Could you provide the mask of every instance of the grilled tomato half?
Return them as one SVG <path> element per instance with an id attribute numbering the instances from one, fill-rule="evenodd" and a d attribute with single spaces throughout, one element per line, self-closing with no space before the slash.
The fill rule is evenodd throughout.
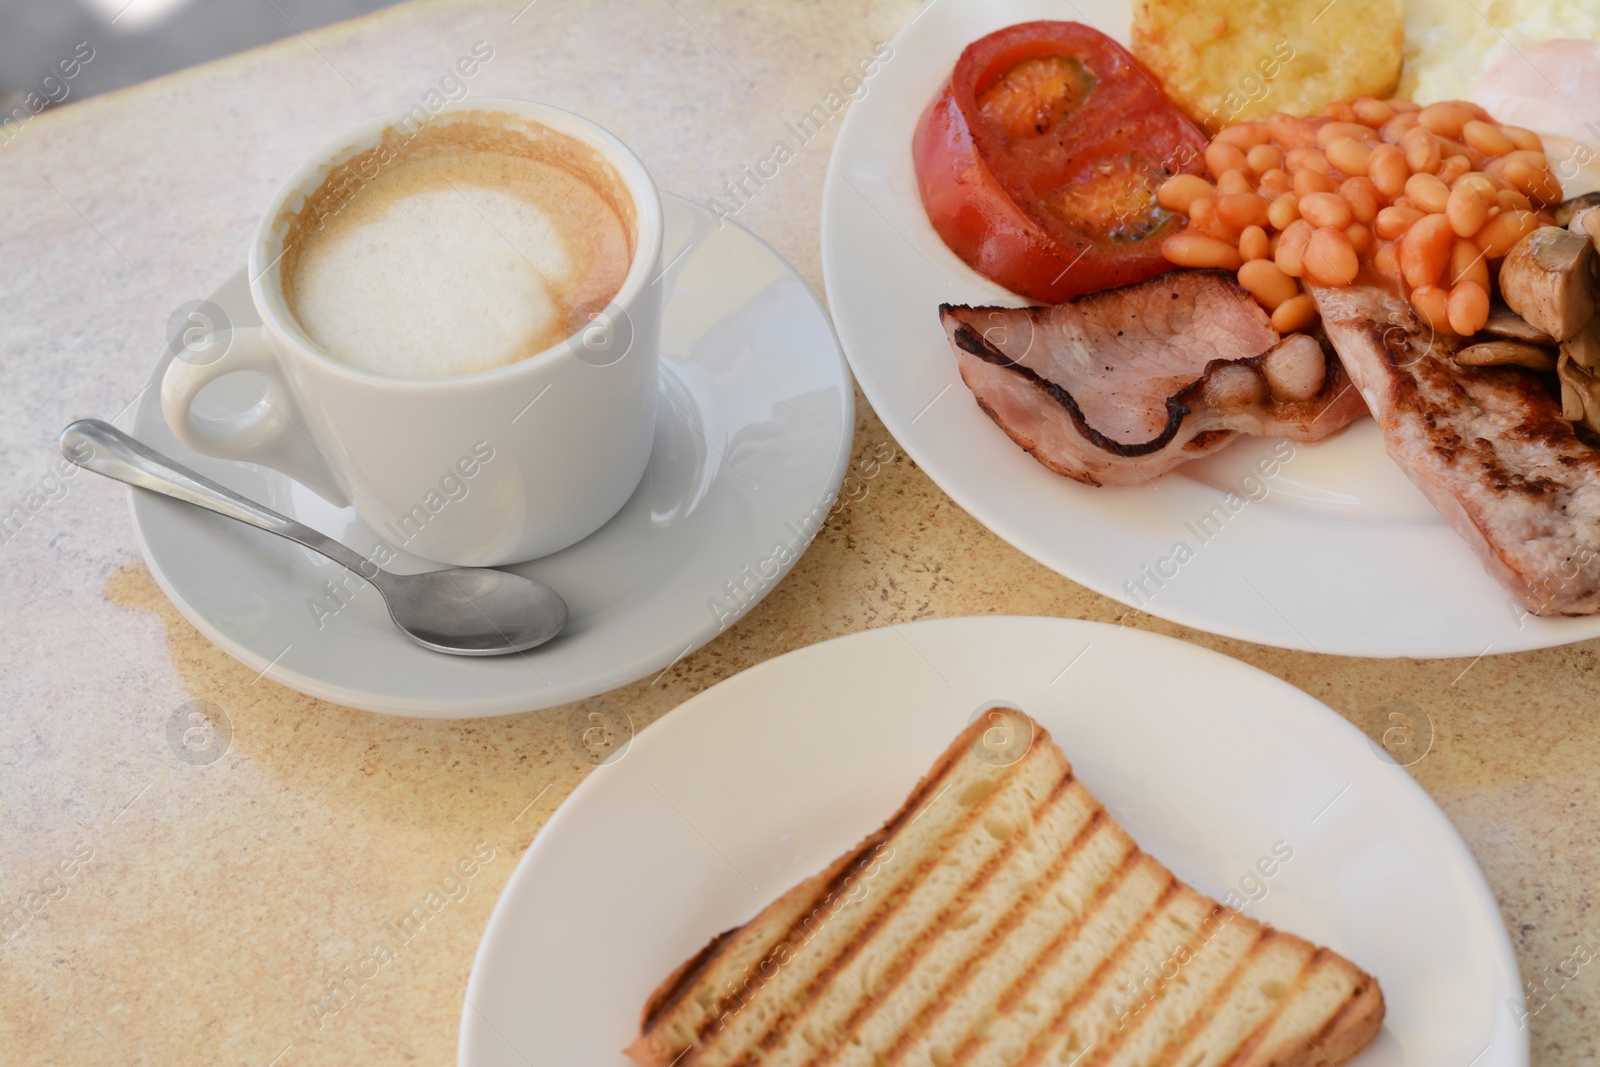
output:
<path id="1" fill-rule="evenodd" d="M 1157 205 L 1155 191 L 1171 174 L 1203 171 L 1206 136 L 1167 99 L 1153 77 L 1120 45 L 1092 28 L 1073 22 L 1041 21 L 1015 25 L 984 37 L 965 48 L 943 90 L 919 119 L 912 143 L 921 200 L 936 231 L 952 250 L 978 272 L 1020 294 L 1044 303 L 1059 303 L 1079 294 L 1140 282 L 1171 267 L 1160 253 L 1161 240 L 1180 229 L 1181 221 Z"/>

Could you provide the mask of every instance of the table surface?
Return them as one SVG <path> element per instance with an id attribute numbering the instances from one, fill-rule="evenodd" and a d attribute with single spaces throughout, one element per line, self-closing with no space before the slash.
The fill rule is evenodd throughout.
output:
<path id="1" fill-rule="evenodd" d="M 914 0 L 816 0 L 735 8 L 705 0 L 511 0 L 507 3 L 416 3 L 38 116 L 0 149 L 0 511 L 22 516 L 0 534 L 0 886 L 0 1061 L 26 1063 L 451 1063 L 472 957 L 499 891 L 540 827 L 592 766 L 564 740 L 577 705 L 486 721 L 399 720 L 326 704 L 262 679 L 209 644 L 164 598 L 138 554 L 123 487 L 87 475 L 59 478 L 54 440 L 67 421 L 90 415 L 127 422 L 175 307 L 207 292 L 239 267 L 256 216 L 286 173 L 319 144 L 370 115 L 412 106 L 479 40 L 494 48 L 471 92 L 543 99 L 594 118 L 635 147 L 664 188 L 707 200 L 870 49 L 916 13 Z M 862 629 L 935 616 L 1029 614 L 1116 621 L 1180 637 L 1264 668 L 1361 722 L 1391 701 L 1408 702 L 1432 724 L 1432 748 L 1409 769 L 1462 833 L 1494 889 L 1526 977 L 1542 986 L 1528 1022 L 1536 1064 L 1593 1064 L 1600 1053 L 1595 968 L 1574 970 L 1600 943 L 1592 896 L 1600 866 L 1599 642 L 1473 661 L 1355 660 L 1255 647 L 1140 616 L 1033 563 L 962 512 L 903 454 L 859 396 L 855 459 L 893 455 L 832 520 L 791 573 L 746 619 L 660 677 L 613 693 L 641 728 L 711 684 L 785 651 Z M 817 218 L 834 122 L 739 214 L 821 291 Z M 348 1007 L 329 1018 L 312 1006 L 371 937 L 474 849 L 492 854 L 471 883 Z M 190 700 L 220 706 L 234 731 L 226 755 L 203 765 L 178 759 L 166 736 L 172 712 Z M 98 53 L 118 47 L 114 28 L 92 42 Z"/>

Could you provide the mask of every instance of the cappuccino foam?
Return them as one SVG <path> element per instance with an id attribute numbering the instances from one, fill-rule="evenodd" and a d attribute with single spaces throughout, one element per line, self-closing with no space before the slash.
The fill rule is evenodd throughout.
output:
<path id="1" fill-rule="evenodd" d="M 337 168 L 289 221 L 281 277 L 288 306 L 312 340 L 333 358 L 360 369 L 407 378 L 430 378 L 471 373 L 512 363 L 544 351 L 582 328 L 615 297 L 628 273 L 633 254 L 632 203 L 615 171 L 588 146 L 538 124 L 508 116 L 455 112 L 421 126 L 408 136 L 403 128 L 389 130 L 383 144 Z"/>

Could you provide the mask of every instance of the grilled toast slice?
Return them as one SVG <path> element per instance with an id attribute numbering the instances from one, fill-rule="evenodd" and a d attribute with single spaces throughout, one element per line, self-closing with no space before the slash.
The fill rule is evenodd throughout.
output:
<path id="1" fill-rule="evenodd" d="M 744 925 L 720 934 L 661 983 L 644 1005 L 639 1038 L 625 1051 L 641 1067 L 868 1067 L 985 1064 L 1097 1067 L 1324 1067 L 1348 1061 L 1376 1035 L 1385 1013 L 1379 983 L 1342 956 L 1262 924 L 1190 888 L 1136 845 L 1078 780 L 1045 729 L 1023 714 L 1005 711 L 1003 721 L 980 719 L 955 739 L 889 822 L 822 871 L 793 888 Z"/>

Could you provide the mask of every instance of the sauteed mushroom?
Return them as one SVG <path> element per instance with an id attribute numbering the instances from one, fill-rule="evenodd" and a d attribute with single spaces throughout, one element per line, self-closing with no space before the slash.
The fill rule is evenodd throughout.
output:
<path id="1" fill-rule="evenodd" d="M 1559 341 L 1565 341 L 1577 334 L 1595 314 L 1596 247 L 1588 238 L 1557 226 L 1539 228 L 1519 241 L 1506 255 L 1498 281 L 1507 306 L 1532 326 Z"/>
<path id="2" fill-rule="evenodd" d="M 1495 338 L 1532 344 L 1549 346 L 1555 344 L 1554 338 L 1533 326 L 1510 310 L 1503 302 L 1497 300 L 1492 302 L 1488 320 L 1480 332 Z"/>
<path id="3" fill-rule="evenodd" d="M 1543 372 L 1551 372 L 1557 369 L 1557 355 L 1548 348 L 1519 341 L 1496 340 L 1472 345 L 1458 351 L 1454 357 L 1457 364 L 1464 367 L 1520 366 Z"/>

